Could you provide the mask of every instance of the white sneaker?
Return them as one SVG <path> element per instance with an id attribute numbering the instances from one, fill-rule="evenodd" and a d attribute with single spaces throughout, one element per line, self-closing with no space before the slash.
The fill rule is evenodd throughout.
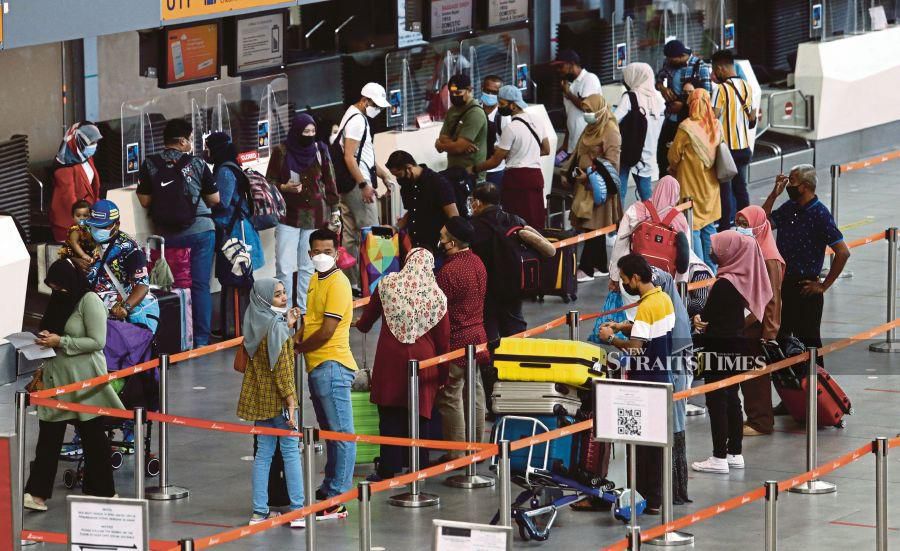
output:
<path id="1" fill-rule="evenodd" d="M 589 275 L 579 269 L 576 274 L 577 282 L 588 282 L 593 281 L 594 277 L 594 275 Z"/>
<path id="2" fill-rule="evenodd" d="M 745 469 L 745 463 L 742 454 L 736 455 L 727 454 L 726 460 L 729 467 L 736 469 Z"/>
<path id="3" fill-rule="evenodd" d="M 278 512 L 270 511 L 269 513 L 263 514 L 255 512 L 252 515 L 249 521 L 249 525 L 255 525 L 278 516 Z"/>
<path id="4" fill-rule="evenodd" d="M 706 408 L 702 406 L 698 406 L 693 404 L 688 403 L 685 408 L 686 410 L 686 416 L 697 416 L 706 414 Z"/>
<path id="5" fill-rule="evenodd" d="M 29 493 L 25 493 L 23 499 L 23 504 L 26 509 L 29 509 L 43 512 L 48 510 L 46 503 L 39 503 L 34 500 L 33 496 Z"/>
<path id="6" fill-rule="evenodd" d="M 301 517 L 290 521 L 290 527 L 293 529 L 306 529 L 306 517 Z"/>
<path id="7" fill-rule="evenodd" d="M 702 462 L 693 462 L 691 466 L 693 470 L 700 472 L 706 472 L 722 474 L 729 474 L 729 462 L 725 459 L 717 458 L 713 456 Z"/>
<path id="8" fill-rule="evenodd" d="M 609 275 L 610 274 L 606 271 L 600 270 L 595 270 L 594 275 L 595 279 L 597 277 L 608 277 Z"/>

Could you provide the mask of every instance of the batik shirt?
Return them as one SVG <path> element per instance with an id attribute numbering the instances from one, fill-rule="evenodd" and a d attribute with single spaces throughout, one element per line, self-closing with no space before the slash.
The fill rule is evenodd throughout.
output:
<path id="1" fill-rule="evenodd" d="M 123 232 L 119 231 L 111 241 L 101 246 L 102 251 L 100 259 L 96 260 L 91 264 L 86 273 L 88 281 L 92 288 L 103 300 L 108 309 L 112 308 L 120 299 L 115 286 L 103 266 L 104 259 L 126 294 L 122 299 L 126 299 L 136 285 L 150 285 L 149 276 L 144 252 L 134 239 Z"/>

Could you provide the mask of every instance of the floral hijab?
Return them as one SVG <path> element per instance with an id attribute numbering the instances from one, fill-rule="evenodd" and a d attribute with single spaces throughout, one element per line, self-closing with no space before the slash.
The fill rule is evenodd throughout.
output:
<path id="1" fill-rule="evenodd" d="M 431 252 L 422 248 L 414 248 L 408 253 L 404 267 L 401 271 L 384 276 L 377 285 L 385 321 L 389 330 L 402 344 L 413 344 L 441 321 L 447 311 L 447 298 L 437 285 L 434 273 L 434 258 Z"/>

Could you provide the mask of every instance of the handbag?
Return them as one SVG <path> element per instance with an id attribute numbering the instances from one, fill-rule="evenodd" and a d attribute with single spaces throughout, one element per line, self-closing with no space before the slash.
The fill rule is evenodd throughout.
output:
<path id="1" fill-rule="evenodd" d="M 247 366 L 249 362 L 249 357 L 246 351 L 243 346 L 239 346 L 234 358 L 233 369 L 239 373 L 245 373 Z"/>
<path id="2" fill-rule="evenodd" d="M 723 140 L 718 146 L 716 152 L 715 166 L 717 179 L 720 183 L 726 183 L 731 181 L 738 173 L 736 165 L 733 159 L 729 145 Z"/>
<path id="3" fill-rule="evenodd" d="M 34 372 L 31 381 L 26 385 L 25 390 L 30 393 L 40 391 L 46 389 L 43 380 L 43 365 Z"/>

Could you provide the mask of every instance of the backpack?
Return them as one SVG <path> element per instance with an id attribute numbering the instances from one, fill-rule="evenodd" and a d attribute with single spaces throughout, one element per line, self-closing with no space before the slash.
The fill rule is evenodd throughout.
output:
<path id="1" fill-rule="evenodd" d="M 631 236 L 631 252 L 642 255 L 651 266 L 655 266 L 674 276 L 676 274 L 677 240 L 678 233 L 671 224 L 679 212 L 674 208 L 669 211 L 665 218 L 661 220 L 655 208 L 649 200 L 643 202 L 650 215 L 650 219 L 642 222 L 637 226 Z"/>
<path id="2" fill-rule="evenodd" d="M 284 218 L 287 210 L 285 201 L 277 187 L 266 179 L 264 175 L 252 169 L 242 171 L 248 181 L 250 195 L 251 215 L 250 220 L 256 231 L 262 231 L 277 226 L 280 220 Z"/>
<path id="3" fill-rule="evenodd" d="M 633 167 L 641 161 L 648 125 L 646 114 L 638 105 L 636 94 L 630 90 L 627 95 L 631 103 L 631 108 L 619 124 L 622 140 L 620 159 L 620 165 L 623 169 Z"/>
<path id="4" fill-rule="evenodd" d="M 149 214 L 157 229 L 166 233 L 175 233 L 185 230 L 193 224 L 201 198 L 199 192 L 196 201 L 192 201 L 191 195 L 187 187 L 187 175 L 191 168 L 192 156 L 184 154 L 176 161 L 168 161 L 160 155 L 149 155 L 146 160 L 155 168 L 151 181 L 151 194 L 152 200 Z"/>
<path id="5" fill-rule="evenodd" d="M 474 176 L 467 172 L 465 168 L 459 167 L 450 167 L 438 173 L 438 175 L 448 180 L 452 185 L 454 191 L 455 201 L 459 215 L 468 219 L 470 215 L 468 203 L 468 199 L 474 188 Z"/>
<path id="6" fill-rule="evenodd" d="M 489 245 L 491 253 L 491 264 L 488 268 L 489 288 L 492 295 L 502 300 L 514 300 L 520 298 L 522 294 L 535 293 L 540 290 L 540 281 L 541 263 L 538 254 L 523 243 L 518 236 L 518 232 L 524 227 L 520 225 L 513 225 L 505 230 L 493 222 L 486 222 L 493 234 Z"/>
<path id="7" fill-rule="evenodd" d="M 346 125 L 356 116 L 363 116 L 365 127 L 361 141 L 359 142 L 355 158 L 358 166 L 361 160 L 362 151 L 368 137 L 368 122 L 362 113 L 355 113 L 349 117 L 333 140 L 329 145 L 329 153 L 332 160 L 336 186 L 339 193 L 344 194 L 350 192 L 357 186 L 358 182 L 355 181 L 346 165 L 344 158 L 343 141 L 343 136 Z"/>

